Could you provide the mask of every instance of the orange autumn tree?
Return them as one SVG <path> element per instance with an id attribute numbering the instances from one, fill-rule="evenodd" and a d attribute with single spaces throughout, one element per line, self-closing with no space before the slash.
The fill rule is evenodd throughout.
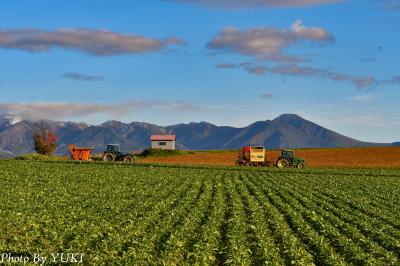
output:
<path id="1" fill-rule="evenodd" d="M 37 153 L 45 155 L 50 155 L 55 152 L 57 144 L 58 139 L 55 133 L 51 130 L 50 131 L 50 127 L 46 122 L 42 121 L 39 121 L 41 122 L 36 123 L 33 136 L 34 144 L 34 148 Z"/>

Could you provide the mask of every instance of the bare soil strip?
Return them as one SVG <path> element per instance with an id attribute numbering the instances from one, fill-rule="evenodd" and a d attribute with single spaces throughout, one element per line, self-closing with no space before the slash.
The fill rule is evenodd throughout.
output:
<path id="1" fill-rule="evenodd" d="M 341 148 L 319 149 L 297 149 L 295 153 L 297 156 L 304 157 L 310 167 L 369 167 L 373 168 L 377 167 L 392 168 L 400 168 L 400 147 L 374 147 L 372 148 Z M 214 152 L 196 152 L 192 154 L 163 157 L 150 157 L 140 161 L 142 162 L 149 163 L 166 163 L 192 165 L 215 165 L 232 166 L 236 164 L 237 152 L 233 151 L 219 152 Z M 276 161 L 279 155 L 279 151 L 274 150 L 269 152 L 267 149 L 267 157 L 269 161 Z"/>

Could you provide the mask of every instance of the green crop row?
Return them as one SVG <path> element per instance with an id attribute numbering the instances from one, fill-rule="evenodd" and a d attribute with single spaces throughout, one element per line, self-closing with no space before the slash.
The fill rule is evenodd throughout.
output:
<path id="1" fill-rule="evenodd" d="M 314 265 L 398 265 L 400 261 L 400 170 L 358 169 L 328 169 L 284 170 L 257 168 L 219 167 L 182 167 L 176 166 L 54 162 L 3 160 L 0 164 L 0 259 L 0 263 L 11 264 L 7 259 L 8 254 L 14 257 L 23 256 L 29 258 L 31 263 L 36 253 L 47 258 L 50 265 L 51 254 L 62 253 L 84 253 L 84 265 Z"/>

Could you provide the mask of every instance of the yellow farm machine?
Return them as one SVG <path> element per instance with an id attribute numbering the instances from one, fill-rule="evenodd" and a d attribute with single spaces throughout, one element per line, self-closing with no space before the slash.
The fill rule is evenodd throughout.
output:
<path id="1" fill-rule="evenodd" d="M 279 168 L 293 167 L 298 168 L 304 168 L 306 165 L 304 158 L 294 156 L 294 150 L 281 150 L 281 153 L 279 157 L 276 161 L 268 161 L 265 148 L 262 146 L 245 146 L 238 150 L 238 158 L 236 164 L 240 166 L 275 166 Z"/>
<path id="2" fill-rule="evenodd" d="M 265 148 L 260 146 L 256 146 L 250 147 L 251 146 L 246 146 L 239 149 L 238 154 L 237 165 L 250 166 L 267 166 L 267 161 L 265 152 Z"/>

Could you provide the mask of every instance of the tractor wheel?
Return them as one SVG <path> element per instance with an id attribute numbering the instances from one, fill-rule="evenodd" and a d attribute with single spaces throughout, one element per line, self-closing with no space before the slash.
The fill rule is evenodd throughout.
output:
<path id="1" fill-rule="evenodd" d="M 124 157 L 123 160 L 125 162 L 133 162 L 134 160 L 134 158 L 132 156 L 128 155 Z"/>
<path id="2" fill-rule="evenodd" d="M 114 154 L 110 153 L 107 153 L 103 155 L 103 161 L 107 162 L 111 162 L 115 161 L 116 157 Z"/>
<path id="3" fill-rule="evenodd" d="M 283 158 L 282 158 L 278 160 L 276 164 L 278 168 L 284 168 L 289 166 L 289 163 L 287 159 Z"/>
<path id="4" fill-rule="evenodd" d="M 303 164 L 302 162 L 298 164 L 297 167 L 297 168 L 301 169 L 306 167 L 304 163 Z"/>

